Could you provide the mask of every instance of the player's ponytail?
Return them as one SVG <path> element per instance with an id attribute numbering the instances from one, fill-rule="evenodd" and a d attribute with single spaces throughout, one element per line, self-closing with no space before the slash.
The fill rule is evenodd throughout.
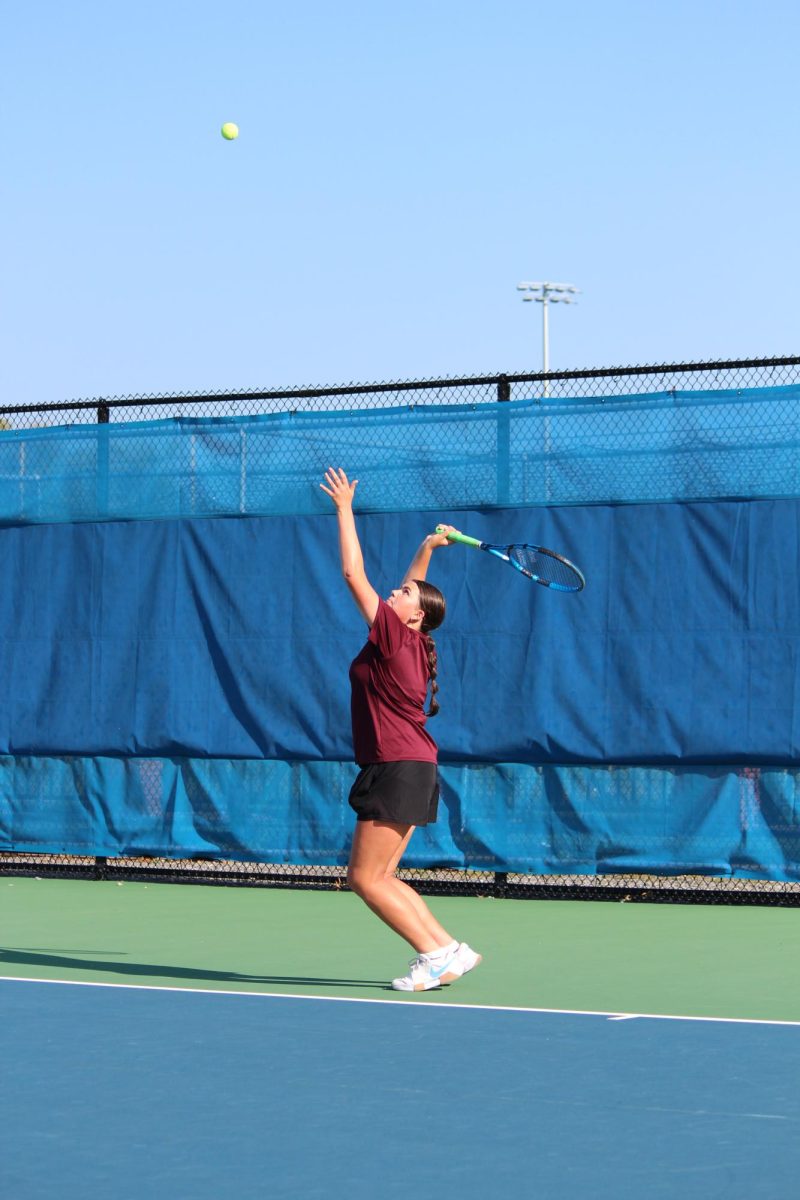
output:
<path id="1" fill-rule="evenodd" d="M 431 694 L 427 715 L 433 718 L 438 712 L 440 707 L 436 697 L 439 690 L 437 680 L 438 661 L 436 647 L 430 631 L 439 627 L 445 616 L 445 601 L 441 592 L 431 584 L 421 580 L 414 580 L 419 590 L 420 604 L 424 615 L 421 627 L 421 632 L 425 638 L 430 678 Z"/>
<path id="2" fill-rule="evenodd" d="M 427 650 L 431 692 L 429 706 L 426 714 L 430 717 L 435 716 L 438 712 L 440 707 L 435 695 L 439 690 L 437 680 L 437 653 L 434 641 L 429 634 L 424 634 L 425 638 Z"/>

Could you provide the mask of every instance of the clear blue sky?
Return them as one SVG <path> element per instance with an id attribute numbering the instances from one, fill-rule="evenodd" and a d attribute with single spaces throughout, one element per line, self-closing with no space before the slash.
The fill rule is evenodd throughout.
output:
<path id="1" fill-rule="evenodd" d="M 514 286 L 523 279 L 567 280 L 583 290 L 578 307 L 551 309 L 551 369 L 799 353 L 798 294 L 800 179 L 797 62 L 800 10 L 795 0 L 705 2 L 474 0 L 227 2 L 200 0 L 28 0 L 6 8 L 0 64 L 3 105 L 0 403 L 9 404 L 148 392 L 284 386 L 540 369 L 540 305 L 522 304 Z M 226 119 L 240 124 L 239 141 L 225 143 L 218 129 Z"/>

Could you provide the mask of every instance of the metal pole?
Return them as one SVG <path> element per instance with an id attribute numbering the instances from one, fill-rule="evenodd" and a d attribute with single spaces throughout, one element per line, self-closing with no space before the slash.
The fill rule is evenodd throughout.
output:
<path id="1" fill-rule="evenodd" d="M 510 472 L 510 408 L 511 388 L 510 383 L 506 376 L 500 375 L 497 381 L 497 401 L 508 406 L 498 411 L 496 439 L 497 448 L 496 459 L 496 489 L 497 503 L 506 506 L 509 502 Z"/>
<path id="2" fill-rule="evenodd" d="M 543 372 L 545 376 L 543 383 L 543 399 L 549 400 L 549 381 L 547 377 L 549 370 L 548 292 L 546 284 L 543 288 Z M 545 501 L 549 504 L 551 497 L 550 460 L 551 447 L 550 417 L 545 415 L 543 429 L 544 473 Z"/>
<path id="3" fill-rule="evenodd" d="M 546 376 L 549 371 L 549 349 L 548 326 L 548 298 L 547 291 L 544 289 L 542 302 L 543 308 L 543 372 Z M 546 378 L 543 382 L 543 394 L 544 398 L 549 398 L 549 382 Z"/>
<path id="4" fill-rule="evenodd" d="M 110 406 L 104 399 L 100 398 L 97 405 L 97 422 L 98 426 L 96 444 L 96 512 L 98 517 L 108 516 L 109 506 L 109 436 Z"/>
<path id="5" fill-rule="evenodd" d="M 525 281 L 517 284 L 517 290 L 527 294 L 521 298 L 525 301 L 535 300 L 543 305 L 542 341 L 543 345 L 542 398 L 548 399 L 550 394 L 549 375 L 549 296 L 554 294 L 554 303 L 562 302 L 568 304 L 575 303 L 571 296 L 579 290 L 573 285 L 565 283 L 555 283 L 547 281 Z"/>

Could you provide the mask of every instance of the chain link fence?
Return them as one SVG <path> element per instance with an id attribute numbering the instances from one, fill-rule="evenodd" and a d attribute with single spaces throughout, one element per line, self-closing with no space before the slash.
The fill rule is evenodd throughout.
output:
<path id="1" fill-rule="evenodd" d="M 800 382 L 800 357 L 772 358 L 609 368 L 548 373 L 501 374 L 473 377 L 228 392 L 184 393 L 102 397 L 36 405 L 8 405 L 0 407 L 0 426 L 9 430 L 68 424 L 149 421 L 173 418 L 241 417 L 315 411 L 352 412 L 386 407 L 399 408 L 426 405 L 473 405 L 520 400 L 608 400 L 622 396 L 641 396 L 680 391 L 714 391 L 789 386 Z"/>
<path id="2" fill-rule="evenodd" d="M 755 464 L 775 461 L 773 442 L 777 437 L 787 443 L 798 436 L 797 403 L 774 392 L 767 408 L 743 394 L 758 389 L 790 388 L 800 383 L 800 357 L 630 367 L 550 373 L 512 374 L 329 387 L 190 394 L 105 397 L 42 405 L 9 405 L 0 409 L 0 429 L 20 431 L 63 425 L 91 426 L 182 418 L 232 418 L 318 412 L 350 414 L 379 409 L 414 410 L 422 406 L 481 406 L 514 401 L 532 401 L 556 412 L 559 403 L 581 406 L 579 431 L 583 445 L 598 451 L 609 436 L 623 445 L 628 428 L 638 437 L 637 413 L 652 408 L 657 398 L 686 393 L 742 393 L 742 403 L 726 406 L 726 421 L 737 421 L 736 441 L 744 446 L 760 446 L 762 457 Z M 430 894 L 456 893 L 502 897 L 567 898 L 800 905 L 800 883 L 689 875 L 532 876 L 488 871 L 433 869 L 400 871 L 401 877 Z M 0 874 L 39 875 L 115 880 L 180 881 L 226 885 L 287 886 L 345 889 L 345 868 L 225 861 L 0 853 Z M 663 431 L 673 440 L 697 438 L 697 428 L 688 412 L 673 405 Z M 598 501 L 591 475 L 583 472 L 576 485 L 575 501 Z M 498 452 L 494 439 L 484 447 L 488 456 Z M 602 424 L 592 425 L 591 412 L 603 414 Z M 540 502 L 560 502 L 551 492 Z"/>
<path id="3" fill-rule="evenodd" d="M 360 508 L 369 511 L 398 511 L 413 489 L 417 510 L 442 511 L 479 507 L 589 504 L 800 495 L 800 358 L 418 381 L 239 393 L 98 398 L 55 405 L 7 407 L 1 411 L 0 464 L 0 521 L 11 522 L 314 513 L 321 502 L 315 482 L 329 462 L 358 464 Z"/>
<path id="4" fill-rule="evenodd" d="M 598 901 L 736 904 L 782 907 L 800 906 L 800 883 L 687 874 L 663 876 L 634 873 L 595 876 L 562 874 L 528 875 L 518 873 L 431 867 L 398 870 L 398 877 L 428 895 L 456 895 L 503 899 L 577 899 Z M 210 885 L 294 888 L 347 891 L 346 868 L 228 860 L 148 858 L 5 853 L 0 854 L 0 875 L 113 881 L 187 883 Z"/>

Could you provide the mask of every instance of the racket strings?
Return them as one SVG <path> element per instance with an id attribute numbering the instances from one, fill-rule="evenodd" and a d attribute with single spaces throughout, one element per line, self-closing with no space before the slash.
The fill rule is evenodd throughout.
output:
<path id="1" fill-rule="evenodd" d="M 507 553 L 522 569 L 536 579 L 556 587 L 572 591 L 579 590 L 583 587 L 584 580 L 577 568 L 554 552 L 530 545 L 514 545 L 508 547 Z"/>

